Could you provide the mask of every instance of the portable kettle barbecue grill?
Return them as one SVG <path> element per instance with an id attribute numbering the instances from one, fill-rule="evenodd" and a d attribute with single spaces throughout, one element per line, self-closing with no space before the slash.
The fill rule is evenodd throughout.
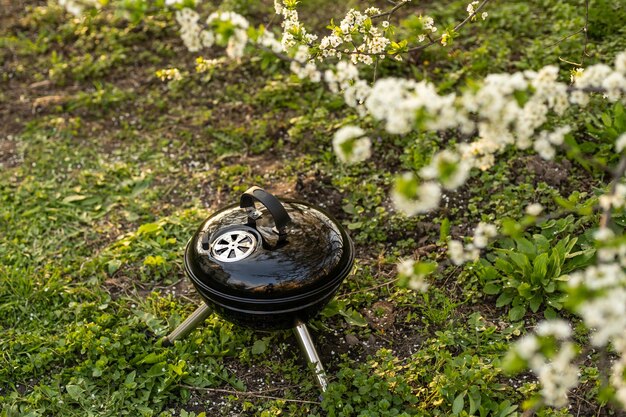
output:
<path id="1" fill-rule="evenodd" d="M 243 193 L 239 203 L 226 207 L 207 218 L 188 243 L 185 252 L 184 263 L 187 274 L 205 302 L 179 326 L 162 341 L 167 345 L 185 336 L 205 320 L 213 310 L 227 320 L 249 328 L 266 330 L 293 329 L 307 360 L 315 368 L 317 381 L 322 391 L 326 390 L 327 382 L 324 370 L 305 323 L 319 312 L 331 299 L 352 268 L 354 257 L 353 243 L 340 224 L 322 209 L 302 201 L 278 198 L 258 187 L 252 187 Z"/>

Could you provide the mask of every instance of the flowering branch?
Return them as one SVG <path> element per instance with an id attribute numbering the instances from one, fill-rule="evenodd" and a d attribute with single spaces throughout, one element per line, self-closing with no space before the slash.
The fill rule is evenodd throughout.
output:
<path id="1" fill-rule="evenodd" d="M 454 27 L 453 31 L 457 32 L 464 26 L 471 21 L 475 19 L 478 14 L 491 0 L 483 0 L 478 6 L 473 13 L 472 13 L 466 18 L 461 22 Z M 444 39 L 445 34 L 435 39 L 430 39 L 430 42 L 426 44 L 413 47 L 408 49 L 407 52 L 413 52 L 425 49 L 432 45 L 436 43 L 441 43 Z"/>

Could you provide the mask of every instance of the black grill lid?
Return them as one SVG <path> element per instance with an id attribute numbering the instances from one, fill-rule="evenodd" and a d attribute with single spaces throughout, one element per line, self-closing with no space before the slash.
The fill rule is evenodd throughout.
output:
<path id="1" fill-rule="evenodd" d="M 352 243 L 344 230 L 333 217 L 321 209 L 302 201 L 287 199 L 279 199 L 257 187 L 252 187 L 243 194 L 239 205 L 231 205 L 215 213 L 204 221 L 187 246 L 185 260 L 187 272 L 199 291 L 209 298 L 214 294 L 248 299 L 275 300 L 303 298 L 337 285 L 347 276 L 353 264 L 354 254 Z M 262 203 L 255 207 L 255 201 Z"/>

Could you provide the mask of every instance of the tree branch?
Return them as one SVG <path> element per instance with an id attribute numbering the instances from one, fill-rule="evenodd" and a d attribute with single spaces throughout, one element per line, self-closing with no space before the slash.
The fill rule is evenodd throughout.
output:
<path id="1" fill-rule="evenodd" d="M 453 30 L 456 32 L 472 20 L 484 7 L 491 0 L 483 0 L 475 10 L 473 14 L 470 15 L 464 20 L 455 26 Z M 408 52 L 412 52 L 422 50 L 427 48 L 436 43 L 440 42 L 443 37 L 443 35 L 430 41 L 429 43 L 411 48 L 408 49 Z"/>
<path id="2" fill-rule="evenodd" d="M 388 11 L 380 13 L 380 14 L 373 15 L 369 18 L 373 19 L 376 19 L 387 16 L 390 16 L 396 11 L 402 7 L 409 3 L 409 1 L 407 0 L 401 0 L 401 1 L 397 3 L 396 2 L 394 7 Z"/>

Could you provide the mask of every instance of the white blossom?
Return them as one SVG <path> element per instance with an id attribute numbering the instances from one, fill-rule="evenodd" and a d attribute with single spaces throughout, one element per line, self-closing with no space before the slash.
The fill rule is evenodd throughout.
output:
<path id="1" fill-rule="evenodd" d="M 101 8 L 101 3 L 97 0 L 59 0 L 59 5 L 65 8 L 66 11 L 76 16 L 80 16 L 83 12 L 85 8 Z"/>
<path id="2" fill-rule="evenodd" d="M 409 216 L 430 211 L 438 206 L 441 198 L 441 188 L 435 182 L 425 182 L 418 186 L 415 195 L 409 196 L 395 189 L 391 192 L 391 198 L 396 208 L 400 211 Z M 415 177 L 410 173 L 405 173 L 403 177 L 405 181 L 410 181 Z"/>
<path id="3" fill-rule="evenodd" d="M 542 205 L 538 203 L 534 203 L 529 205 L 528 205 L 525 210 L 527 214 L 533 216 L 537 216 L 541 214 L 543 210 L 544 209 Z"/>
<path id="4" fill-rule="evenodd" d="M 474 9 L 479 3 L 480 2 L 476 0 L 471 2 L 467 5 L 467 6 L 466 10 L 468 14 L 468 16 L 471 16 L 475 14 L 475 9 Z"/>
<path id="5" fill-rule="evenodd" d="M 421 273 L 417 273 L 415 270 L 415 261 L 412 259 L 405 259 L 400 261 L 397 265 L 398 275 L 408 278 L 408 287 L 416 291 L 420 292 L 424 292 L 429 288 L 429 283 L 425 279 L 425 275 Z"/>
<path id="6" fill-rule="evenodd" d="M 333 148 L 336 154 L 341 161 L 349 164 L 363 161 L 367 159 L 371 156 L 371 141 L 368 137 L 364 137 L 365 132 L 360 127 L 354 126 L 344 126 L 335 133 L 333 140 Z"/>
<path id="7" fill-rule="evenodd" d="M 541 384 L 541 393 L 547 405 L 558 407 L 564 407 L 567 403 L 567 393 L 578 384 L 578 369 L 572 362 L 576 355 L 574 344 L 568 340 L 571 335 L 571 329 L 568 324 L 562 321 L 541 322 L 537 327 L 537 333 L 541 337 L 555 336 L 560 342 L 560 349 L 551 357 L 545 357 L 541 350 L 541 340 L 536 336 L 532 334 L 524 336 L 517 341 L 514 348 L 518 355 L 525 360 Z"/>
<path id="8" fill-rule="evenodd" d="M 474 234 L 473 243 L 475 247 L 480 249 L 485 248 L 488 244 L 490 238 L 497 236 L 497 229 L 495 225 L 487 223 L 480 222 L 475 229 Z"/>
<path id="9" fill-rule="evenodd" d="M 626 408 L 626 381 L 624 377 L 624 374 L 626 370 L 626 357 L 623 353 L 622 355 L 612 366 L 610 378 L 610 382 L 616 390 L 616 399 L 621 403 L 622 407 Z"/>
<path id="10" fill-rule="evenodd" d="M 563 407 L 567 405 L 567 393 L 578 384 L 578 368 L 572 362 L 576 353 L 573 344 L 568 342 L 563 344 L 562 348 L 551 361 L 547 361 L 537 368 L 533 370 L 536 374 L 542 386 L 541 393 L 544 399 L 548 405 L 556 407 Z"/>
<path id="11" fill-rule="evenodd" d="M 592 330 L 591 343 L 595 346 L 605 346 L 611 339 L 622 336 L 626 331 L 626 303 L 623 302 L 626 298 L 626 289 L 623 287 L 619 287 L 607 292 L 602 296 L 592 300 L 584 302 L 579 308 L 578 312 L 582 317 L 587 327 Z"/>
<path id="12" fill-rule="evenodd" d="M 552 320 L 548 320 L 540 322 L 535 329 L 535 333 L 540 336 L 552 336 L 560 340 L 564 340 L 570 338 L 572 335 L 572 331 L 571 327 L 569 323 L 563 320 L 557 319 Z"/>
<path id="13" fill-rule="evenodd" d="M 473 244 L 463 245 L 463 243 L 457 240 L 452 239 L 448 241 L 448 256 L 452 262 L 456 265 L 461 265 L 465 263 L 477 260 L 480 254 L 480 249 Z"/>
<path id="14" fill-rule="evenodd" d="M 435 155 L 428 166 L 424 167 L 420 172 L 422 178 L 429 179 L 438 179 L 446 189 L 453 190 L 464 184 L 468 177 L 472 167 L 468 160 L 462 160 L 458 154 L 448 150 L 443 150 Z"/>
<path id="15" fill-rule="evenodd" d="M 622 133 L 617 139 L 615 143 L 615 148 L 616 152 L 621 153 L 624 149 L 626 146 L 626 133 Z"/>
<path id="16" fill-rule="evenodd" d="M 606 241 L 611 239 L 615 236 L 614 235 L 613 231 L 607 227 L 602 227 L 597 230 L 593 233 L 594 238 L 598 241 Z"/>

